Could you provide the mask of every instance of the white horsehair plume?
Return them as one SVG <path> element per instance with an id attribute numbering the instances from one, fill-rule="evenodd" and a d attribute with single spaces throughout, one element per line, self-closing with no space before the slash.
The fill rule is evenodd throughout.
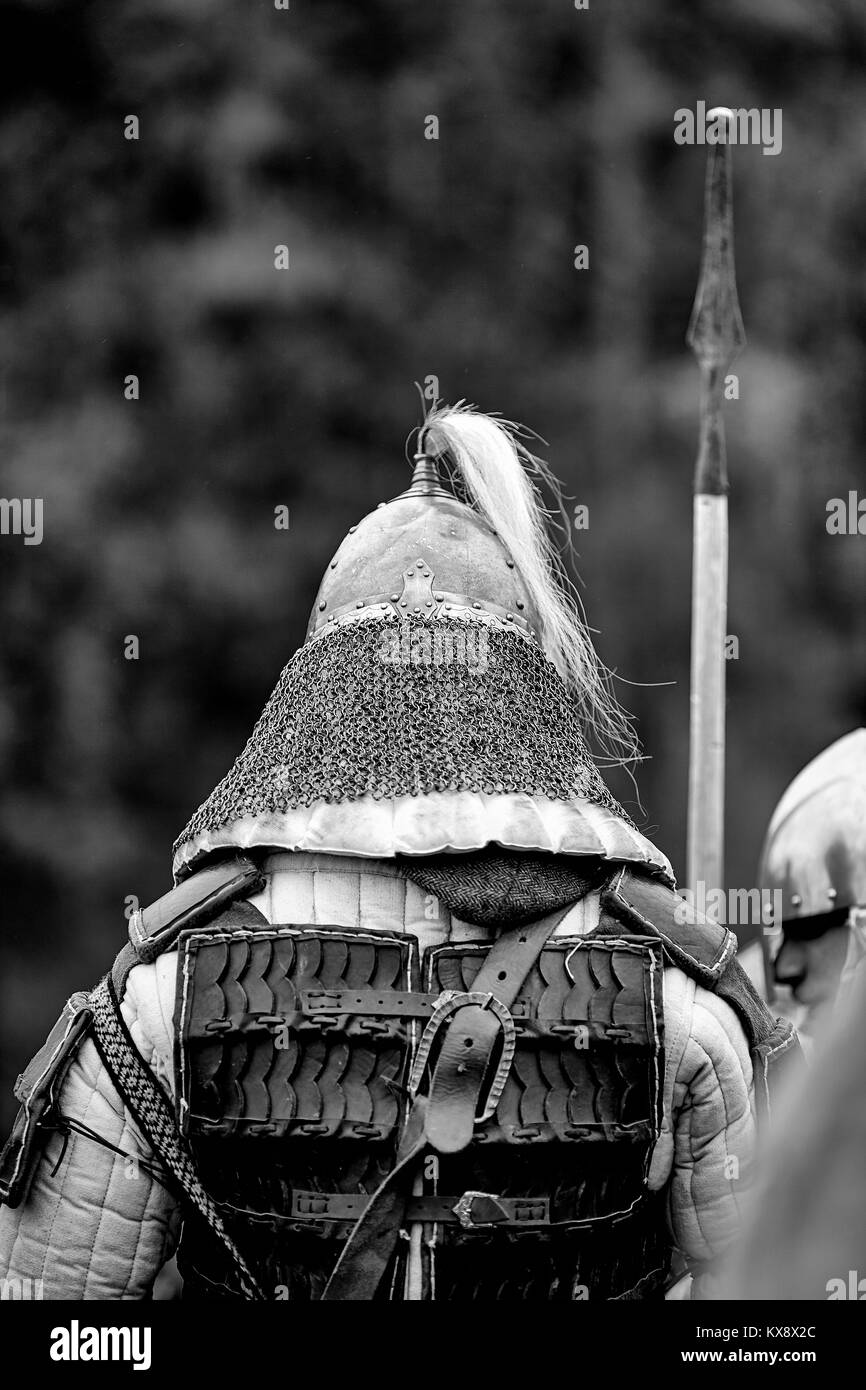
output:
<path id="1" fill-rule="evenodd" d="M 641 754 L 631 718 L 619 703 L 612 689 L 613 674 L 601 661 L 592 644 L 581 603 L 550 534 L 549 523 L 553 515 L 544 503 L 538 481 L 550 488 L 570 539 L 570 526 L 559 483 L 545 463 L 530 452 L 519 437 L 530 433 L 512 421 L 479 412 L 463 400 L 454 406 L 435 405 L 419 431 L 420 447 L 454 468 L 470 502 L 498 535 L 518 568 L 541 624 L 540 643 L 574 699 L 585 730 L 607 766 L 634 764 Z"/>

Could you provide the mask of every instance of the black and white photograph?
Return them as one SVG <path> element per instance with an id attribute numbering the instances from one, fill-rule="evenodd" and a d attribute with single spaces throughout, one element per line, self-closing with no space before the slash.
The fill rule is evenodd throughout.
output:
<path id="1" fill-rule="evenodd" d="M 292 1303 L 429 1303 L 429 1357 L 510 1329 L 497 1304 L 591 1305 L 545 1314 L 603 1375 L 719 1363 L 806 1364 L 828 1379 L 854 1355 L 863 1324 L 828 1304 L 866 1302 L 866 6 L 846 0 L 4 0 L 0 8 L 0 739 L 0 1327 L 50 1380 L 93 1370 L 276 1375 L 278 1337 L 298 1375 L 315 1353 L 349 1374 L 384 1374 L 412 1324 L 388 1309 L 293 1310 Z"/>

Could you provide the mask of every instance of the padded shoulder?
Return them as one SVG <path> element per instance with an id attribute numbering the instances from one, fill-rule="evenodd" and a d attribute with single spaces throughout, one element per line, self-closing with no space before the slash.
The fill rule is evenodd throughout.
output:
<path id="1" fill-rule="evenodd" d="M 51 1109 L 57 1101 L 67 1072 L 91 1024 L 89 996 L 82 991 L 71 996 L 45 1042 L 16 1081 L 14 1093 L 22 1103 L 9 1138 L 0 1154 L 0 1202 L 14 1208 L 25 1198 L 39 1149 L 40 1125 L 50 1118 Z"/>
<path id="2" fill-rule="evenodd" d="M 659 937 L 671 961 L 703 986 L 714 990 L 737 949 L 737 939 L 732 931 L 704 916 L 671 888 L 660 881 L 623 867 L 601 893 L 602 909 L 631 931 Z"/>

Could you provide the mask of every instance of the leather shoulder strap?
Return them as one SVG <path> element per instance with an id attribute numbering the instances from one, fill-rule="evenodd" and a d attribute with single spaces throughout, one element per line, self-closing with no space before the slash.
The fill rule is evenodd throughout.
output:
<path id="1" fill-rule="evenodd" d="M 623 868 L 601 893 L 603 916 L 598 930 L 603 934 L 616 934 L 624 927 L 660 937 L 669 960 L 732 1006 L 746 1035 L 753 1063 L 758 1115 L 768 1113 L 777 1085 L 791 1067 L 799 1065 L 802 1057 L 797 1036 L 790 1022 L 773 1016 L 736 960 L 737 939 L 733 932 L 705 917 L 671 889 L 652 879 Z"/>
<path id="2" fill-rule="evenodd" d="M 394 1170 L 387 1176 L 355 1224 L 323 1294 L 323 1301 L 367 1301 L 373 1298 L 395 1248 L 405 1218 L 414 1162 L 428 1144 L 445 1152 L 465 1147 L 472 1136 L 479 1096 L 502 1016 L 473 1001 L 480 996 L 495 1000 L 506 1015 L 545 944 L 571 909 L 571 904 L 532 923 L 505 930 L 491 948 L 469 994 L 456 996 L 457 1007 L 448 1014 L 451 1020 L 432 1079 L 429 1097 L 417 1095 L 410 1107 Z M 424 1034 L 434 1026 L 435 1014 Z"/>
<path id="3" fill-rule="evenodd" d="M 670 961 L 707 988 L 714 989 L 737 950 L 737 938 L 732 931 L 706 917 L 664 883 L 623 867 L 601 893 L 602 909 L 629 931 L 660 938 Z M 600 930 L 605 932 L 604 921 Z"/>
<path id="4" fill-rule="evenodd" d="M 508 1048 L 508 1028 L 513 1026 L 509 1010 L 547 941 L 571 909 L 571 904 L 533 922 L 506 930 L 491 947 L 468 995 L 458 995 L 449 1008 L 450 1024 L 444 1037 L 429 1091 L 426 1127 L 427 1140 L 438 1152 L 455 1152 L 465 1148 L 472 1139 L 479 1099 L 497 1037 L 504 1027 L 506 1033 L 503 1059 L 507 1071 L 514 1050 Z M 428 1035 L 438 1025 L 435 1013 L 425 1031 Z"/>
<path id="5" fill-rule="evenodd" d="M 150 962 L 173 946 L 181 931 L 191 926 L 203 926 L 231 902 L 250 896 L 263 882 L 260 868 L 248 856 L 236 855 L 202 868 L 146 908 L 135 911 L 129 920 L 129 939 L 139 962 Z"/>
<path id="6" fill-rule="evenodd" d="M 221 907 L 217 916 L 212 918 L 209 914 L 202 914 L 205 925 L 223 931 L 234 927 L 247 930 L 269 925 L 266 917 L 250 903 L 243 901 L 231 900 L 228 907 Z M 112 985 L 116 996 L 119 1000 L 123 999 L 129 974 L 139 964 L 150 963 L 148 953 L 140 954 L 131 942 L 127 942 L 116 957 L 111 970 Z M 177 936 L 170 938 L 166 934 L 153 958 L 172 948 L 177 943 Z M 180 930 L 201 926 L 201 921 L 194 916 L 185 922 Z"/>
<path id="7" fill-rule="evenodd" d="M 768 1114 L 780 1082 L 786 1080 L 789 1070 L 801 1065 L 803 1060 L 798 1038 L 790 1021 L 772 1015 L 738 962 L 733 959 L 726 968 L 715 990 L 736 1012 L 748 1040 L 752 1056 L 756 1098 L 759 1118 Z"/>

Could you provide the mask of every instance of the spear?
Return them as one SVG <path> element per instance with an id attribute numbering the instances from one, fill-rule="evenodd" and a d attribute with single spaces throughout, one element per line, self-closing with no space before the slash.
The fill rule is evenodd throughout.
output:
<path id="1" fill-rule="evenodd" d="M 728 108 L 716 108 L 707 114 L 723 138 L 709 149 L 706 179 L 704 231 L 700 277 L 686 339 L 699 363 L 701 380 L 700 435 L 694 481 L 689 783 L 687 879 L 696 901 L 706 901 L 705 894 L 724 885 L 725 655 L 728 556 L 727 473 L 722 405 L 726 373 L 746 342 L 737 294 L 734 261 L 731 155 L 728 137 L 734 117 Z"/>

